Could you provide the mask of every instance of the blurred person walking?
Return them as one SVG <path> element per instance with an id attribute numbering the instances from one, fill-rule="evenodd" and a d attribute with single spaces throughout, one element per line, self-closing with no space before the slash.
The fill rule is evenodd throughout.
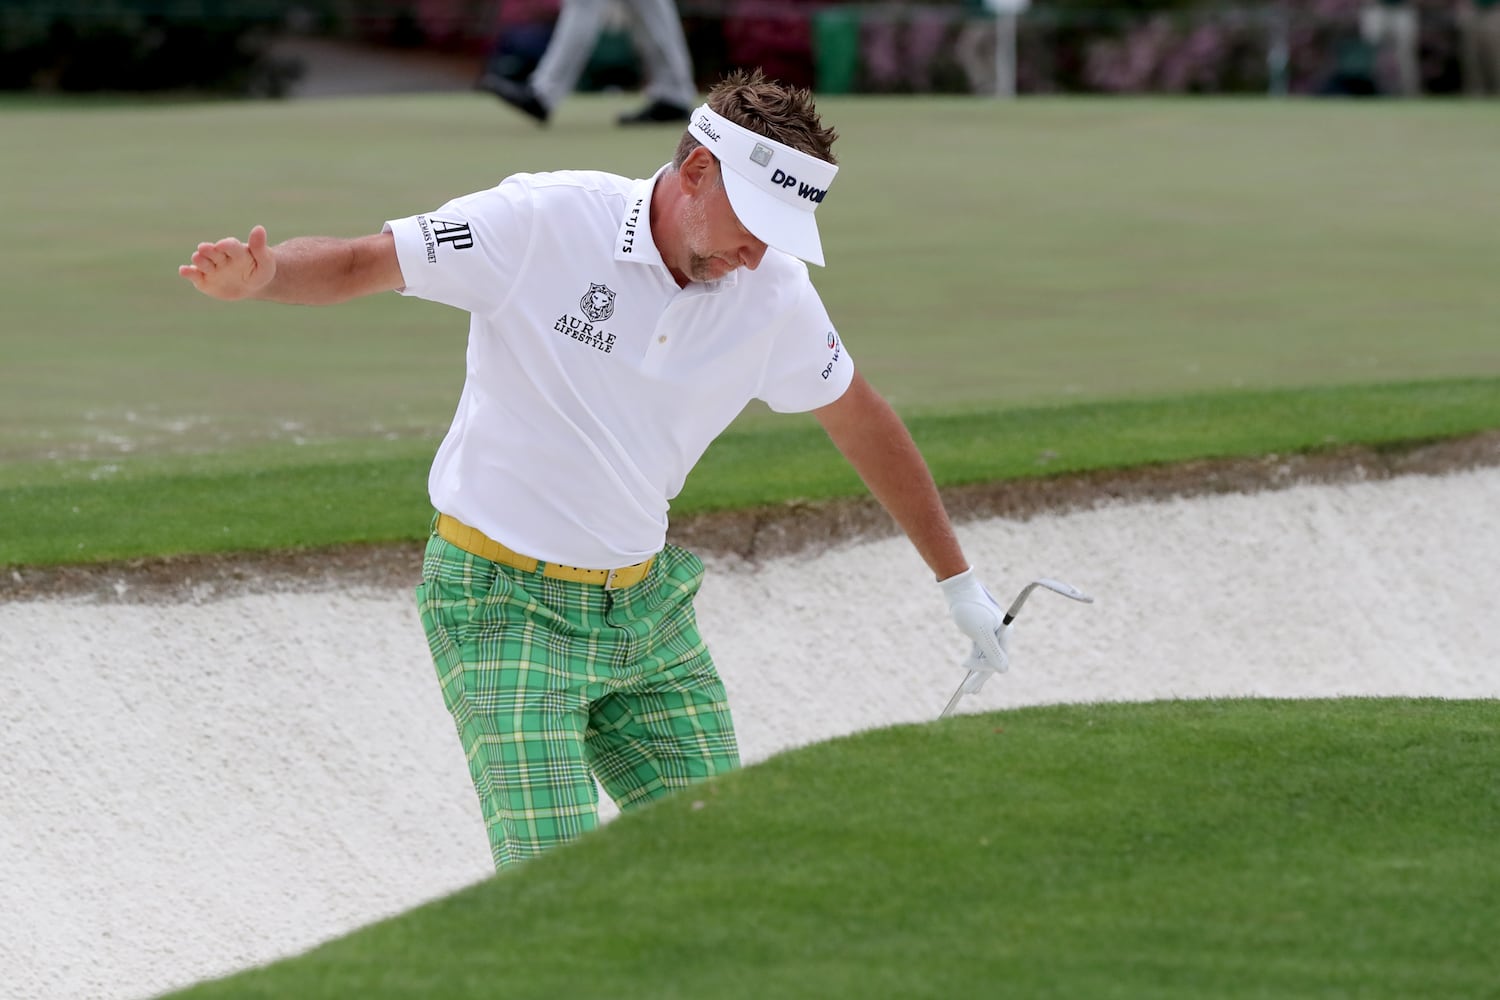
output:
<path id="1" fill-rule="evenodd" d="M 524 83 L 486 71 L 478 85 L 541 124 L 546 124 L 557 107 L 575 90 L 604 29 L 610 0 L 562 0 L 560 12 L 546 49 L 533 73 Z M 619 125 L 685 123 L 697 99 L 690 53 L 674 0 L 622 0 L 634 19 L 631 35 L 644 67 L 647 104 L 639 110 L 619 116 Z"/>
<path id="2" fill-rule="evenodd" d="M 1465 92 L 1472 96 L 1500 94 L 1500 0 L 1459 0 L 1456 14 L 1461 40 Z"/>
<path id="3" fill-rule="evenodd" d="M 1419 28 L 1417 11 L 1411 0 L 1372 0 L 1365 4 L 1360 13 L 1361 36 L 1379 53 L 1387 44 L 1393 51 L 1397 73 L 1397 92 L 1404 97 L 1420 96 L 1422 89 L 1418 56 Z"/>
<path id="4" fill-rule="evenodd" d="M 596 780 L 622 809 L 634 808 L 739 766 L 739 750 L 726 692 L 697 624 L 694 606 L 705 568 L 694 554 L 666 541 L 668 509 L 698 458 L 753 398 L 780 412 L 809 412 L 909 539 L 932 576 L 911 583 L 910 601 L 942 603 L 972 648 L 964 667 L 990 673 L 1007 669 L 1009 624 L 964 554 L 927 466 L 900 417 L 856 369 L 803 263 L 824 263 L 815 213 L 835 177 L 834 129 L 824 125 L 808 92 L 769 81 L 758 71 L 733 73 L 695 110 L 668 163 L 641 180 L 588 169 L 520 175 L 359 238 L 301 237 L 270 246 L 264 228 L 199 246 L 178 273 L 211 298 L 323 305 L 393 290 L 469 312 L 466 376 L 455 417 L 433 461 L 428 484 L 434 515 L 415 596 L 439 683 L 463 747 L 497 867 L 524 860 L 598 827 Z M 857 579 L 826 599 L 862 601 Z M 829 637 L 859 646 L 863 636 Z"/>

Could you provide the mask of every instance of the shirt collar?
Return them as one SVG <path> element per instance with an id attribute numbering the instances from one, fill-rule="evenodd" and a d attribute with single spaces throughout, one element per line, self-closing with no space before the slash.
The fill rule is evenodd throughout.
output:
<path id="1" fill-rule="evenodd" d="M 668 168 L 670 164 L 662 166 L 651 178 L 637 180 L 629 195 L 617 236 L 614 256 L 617 261 L 630 261 L 666 267 L 656 246 L 650 227 L 650 214 L 652 194 L 657 181 Z"/>
<path id="2" fill-rule="evenodd" d="M 669 271 L 656 245 L 650 226 L 650 212 L 652 195 L 657 181 L 671 168 L 669 163 L 659 168 L 652 177 L 636 181 L 629 195 L 621 224 L 617 233 L 614 257 L 617 261 L 628 261 L 659 266 Z M 739 268 L 717 281 L 693 284 L 709 292 L 735 287 L 739 279 Z"/>

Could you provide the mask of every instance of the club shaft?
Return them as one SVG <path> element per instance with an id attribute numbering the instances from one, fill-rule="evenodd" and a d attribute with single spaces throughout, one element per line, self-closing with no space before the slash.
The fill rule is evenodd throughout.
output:
<path id="1" fill-rule="evenodd" d="M 964 690 L 968 683 L 974 672 L 970 671 L 963 682 L 961 683 L 940 714 L 939 718 L 947 717 L 958 705 L 964 694 Z"/>

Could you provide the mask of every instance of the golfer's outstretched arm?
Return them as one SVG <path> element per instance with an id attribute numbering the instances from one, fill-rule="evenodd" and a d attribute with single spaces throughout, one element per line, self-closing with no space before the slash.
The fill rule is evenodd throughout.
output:
<path id="1" fill-rule="evenodd" d="M 404 284 L 392 234 L 388 232 L 359 238 L 299 237 L 270 247 L 264 227 L 254 226 L 246 243 L 230 236 L 215 243 L 199 243 L 188 264 L 179 267 L 179 274 L 207 296 L 230 301 L 250 298 L 293 304 L 332 304 L 365 295 L 401 288 Z"/>
<path id="2" fill-rule="evenodd" d="M 838 401 L 814 411 L 828 435 L 873 494 L 898 523 L 939 580 L 949 578 L 969 568 L 929 470 L 902 420 L 884 399 L 856 372 L 848 389 Z"/>

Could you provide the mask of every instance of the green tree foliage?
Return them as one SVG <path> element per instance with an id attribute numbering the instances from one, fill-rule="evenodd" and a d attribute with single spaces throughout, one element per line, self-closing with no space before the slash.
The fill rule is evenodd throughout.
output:
<path id="1" fill-rule="evenodd" d="M 280 94 L 294 71 L 270 58 L 267 51 L 272 32 L 281 17 L 280 4 L 211 2 L 171 4 L 155 0 L 123 0 L 94 4 L 21 0 L 0 10 L 0 89 L 70 92 L 140 92 L 193 91 Z"/>

